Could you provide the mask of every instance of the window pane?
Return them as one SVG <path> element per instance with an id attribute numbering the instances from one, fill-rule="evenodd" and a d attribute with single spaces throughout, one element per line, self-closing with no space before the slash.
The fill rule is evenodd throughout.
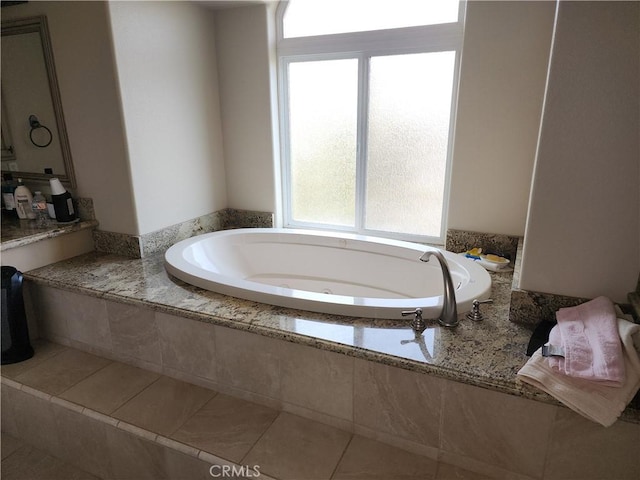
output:
<path id="1" fill-rule="evenodd" d="M 422 235 L 439 236 L 442 218 L 449 126 L 455 57 L 455 52 L 431 53 L 373 57 L 370 64 L 370 95 L 368 129 L 369 142 L 366 185 L 366 228 L 392 232 L 402 232 Z"/>
<path id="2" fill-rule="evenodd" d="M 455 22 L 458 18 L 459 0 L 290 0 L 283 21 L 283 34 L 285 38 L 367 31 Z"/>
<path id="3" fill-rule="evenodd" d="M 356 59 L 290 63 L 289 68 L 289 98 L 291 201 L 292 218 L 296 221 L 313 222 L 345 226 L 355 226 L 355 193 L 358 65 Z"/>

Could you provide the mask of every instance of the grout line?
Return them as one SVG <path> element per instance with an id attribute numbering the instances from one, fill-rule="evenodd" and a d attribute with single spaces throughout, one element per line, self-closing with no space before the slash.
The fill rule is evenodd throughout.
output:
<path id="1" fill-rule="evenodd" d="M 212 465 L 221 465 L 240 466 L 239 464 L 230 461 L 218 456 L 214 454 L 209 453 L 199 449 L 198 458 Z"/>
<path id="2" fill-rule="evenodd" d="M 22 385 L 21 383 L 8 377 L 1 377 L 0 379 L 0 383 L 9 387 L 20 390 Z"/>
<path id="3" fill-rule="evenodd" d="M 87 407 L 84 407 L 82 413 L 84 415 L 97 421 L 99 421 L 117 428 L 120 421 L 115 418 L 97 411 L 91 409 Z"/>
<path id="4" fill-rule="evenodd" d="M 125 402 L 111 412 L 110 415 L 112 415 L 139 396 L 157 382 L 161 380 L 164 375 L 160 374 L 157 379 L 156 379 Z"/>
<path id="5" fill-rule="evenodd" d="M 51 400 L 52 395 L 45 392 L 40 391 L 34 388 L 24 384 L 23 383 L 20 389 L 20 390 L 34 397 L 42 399 L 48 402 Z"/>
<path id="6" fill-rule="evenodd" d="M 334 476 L 337 472 L 338 468 L 340 465 L 346 454 L 346 453 L 354 439 L 355 435 L 353 432 L 347 444 L 341 454 L 340 457 L 337 462 L 331 473 L 330 479 L 333 479 Z"/>
<path id="7" fill-rule="evenodd" d="M 278 411 L 278 415 L 276 415 L 272 422 L 269 425 L 256 440 L 251 446 L 245 455 L 242 457 L 241 462 L 244 462 L 249 455 L 258 443 L 266 434 L 272 427 L 277 420 L 281 415 L 283 413 L 287 413 L 282 411 Z"/>
<path id="8" fill-rule="evenodd" d="M 66 400 L 56 396 L 52 396 L 50 399 L 50 402 L 59 406 L 75 412 L 81 414 L 85 411 L 83 406 Z"/>
<path id="9" fill-rule="evenodd" d="M 450 381 L 443 381 L 442 384 L 440 396 L 439 426 L 438 429 L 438 442 L 437 447 L 438 451 L 437 456 L 437 460 L 439 463 L 443 449 L 444 445 L 445 414 L 446 400 L 448 395 L 450 395 Z"/>
<path id="10" fill-rule="evenodd" d="M 540 478 L 546 478 L 549 459 L 551 457 L 552 441 L 555 434 L 558 421 L 558 417 L 560 413 L 560 407 L 554 407 L 553 421 L 551 423 L 546 441 L 546 446 L 544 455 L 543 460 L 542 469 Z"/>
<path id="11" fill-rule="evenodd" d="M 156 441 L 158 434 L 129 423 L 120 420 L 117 425 L 117 428 L 141 438 L 151 441 L 155 443 L 159 443 Z"/>
<path id="12" fill-rule="evenodd" d="M 179 452 L 183 453 L 192 457 L 198 458 L 199 453 L 201 450 L 181 442 L 175 440 L 169 437 L 166 437 L 161 435 L 157 435 L 156 440 L 158 444 Z"/>
<path id="13" fill-rule="evenodd" d="M 113 360 L 107 359 L 108 363 L 102 367 L 99 368 L 93 372 L 80 379 L 58 394 L 62 394 L 66 392 L 80 383 L 96 374 L 106 368 L 113 363 Z M 105 359 L 103 356 L 81 350 L 77 348 L 73 347 L 69 347 L 68 346 L 69 350 L 73 350 L 91 355 L 98 358 Z"/>
<path id="14" fill-rule="evenodd" d="M 20 438 L 14 435 L 13 435 L 3 432 L 2 435 L 9 435 L 16 439 L 18 439 L 22 444 L 21 446 L 15 449 L 15 450 L 5 457 L 1 459 L 1 463 L 3 463 L 18 452 L 26 447 L 31 448 L 35 448 L 25 442 Z M 0 468 L 1 471 L 3 469 L 1 468 Z"/>

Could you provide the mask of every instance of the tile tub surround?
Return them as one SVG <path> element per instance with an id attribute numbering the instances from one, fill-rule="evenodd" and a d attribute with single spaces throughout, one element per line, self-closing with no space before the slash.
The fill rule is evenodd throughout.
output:
<path id="1" fill-rule="evenodd" d="M 485 479 L 490 477 L 402 450 L 362 436 L 289 413 L 276 410 L 124 364 L 51 343 L 37 341 L 35 356 L 20 366 L 2 366 L 3 476 L 6 472 L 4 460 L 27 443 L 31 462 L 26 471 L 40 473 L 42 478 L 80 478 L 129 479 L 162 478 L 190 480 L 212 478 L 211 465 L 251 468 L 266 480 L 270 478 L 305 480 L 392 478 L 448 480 L 452 478 Z M 18 470 L 21 458 L 7 464 L 10 478 L 24 478 L 25 466 Z M 47 393 L 51 383 L 67 386 L 58 396 Z M 72 383 L 59 367 L 62 363 L 75 378 Z M 101 398 L 99 392 L 109 395 L 108 402 Z M 137 415 L 124 419 L 129 414 L 136 411 Z M 59 469 L 61 476 L 53 476 Z"/>
<path id="2" fill-rule="evenodd" d="M 531 330 L 508 321 L 512 274 L 492 272 L 494 305 L 482 305 L 487 319 L 477 324 L 464 319 L 455 331 L 433 326 L 417 339 L 409 327 L 394 321 L 347 318 L 291 310 L 227 297 L 193 287 L 166 275 L 161 254 L 137 260 L 114 255 L 93 253 L 28 272 L 26 284 L 42 334 L 53 341 L 272 408 L 301 416 L 432 458 L 446 458 L 449 464 L 500 477 L 541 478 L 545 453 L 523 453 L 531 428 L 541 428 L 536 437 L 543 444 L 558 410 L 567 410 L 547 395 L 515 381 L 515 373 L 526 361 L 524 354 Z M 488 428 L 489 433 L 473 428 L 470 440 L 467 423 L 472 425 L 487 415 L 486 407 L 497 409 L 492 419 L 499 423 L 503 405 L 512 412 L 504 426 Z M 618 424 L 640 436 L 640 413 L 628 408 Z M 501 445 L 493 455 L 477 454 L 475 445 Z M 458 402 L 470 411 L 460 419 L 458 410 L 447 407 Z M 447 401 L 447 397 L 469 393 L 470 401 Z M 78 329 L 78 323 L 89 324 Z"/>
<path id="3" fill-rule="evenodd" d="M 233 228 L 271 228 L 274 224 L 274 218 L 273 213 L 241 210 L 228 208 L 196 218 L 153 232 L 138 236 L 97 230 L 93 233 L 97 251 L 105 253 L 114 253 L 124 255 L 133 258 L 141 258 L 165 250 L 177 242 L 196 235 Z"/>
<path id="4" fill-rule="evenodd" d="M 366 384 L 385 393 L 373 404 L 368 404 L 368 390 L 354 404 L 368 416 L 390 416 L 391 407 L 408 412 L 418 403 L 429 406 L 426 418 L 413 415 L 414 423 L 407 417 L 404 426 L 415 429 L 435 422 L 442 433 L 428 432 L 437 446 L 433 455 L 419 455 L 372 438 L 363 427 L 348 430 L 275 409 L 60 345 L 38 340 L 35 344 L 35 357 L 21 364 L 2 367 L 2 431 L 93 475 L 106 479 L 157 478 L 210 478 L 210 465 L 260 466 L 260 478 L 315 480 L 414 478 L 439 480 L 503 478 L 530 479 L 635 479 L 640 471 L 640 460 L 635 453 L 639 426 L 621 421 L 606 430 L 565 409 L 444 380 L 422 385 L 419 374 L 355 359 L 356 385 Z M 60 394 L 49 394 L 51 384 L 66 385 Z M 423 393 L 429 391 L 428 398 L 413 396 L 415 386 Z M 125 419 L 125 413 L 138 410 L 145 413 Z M 110 392 L 107 403 L 96 392 Z"/>
<path id="5" fill-rule="evenodd" d="M 510 273 L 491 273 L 494 303 L 481 306 L 487 319 L 478 323 L 462 320 L 458 328 L 451 330 L 438 327 L 432 322 L 422 336 L 416 337 L 407 323 L 390 320 L 374 320 L 363 318 L 351 318 L 294 310 L 232 298 L 189 285 L 167 274 L 162 253 L 139 259 L 94 252 L 25 273 L 27 288 L 35 306 L 34 315 L 40 319 L 44 336 L 60 343 L 76 342 L 106 351 L 135 356 L 149 363 L 157 363 L 160 354 L 167 358 L 167 349 L 182 347 L 155 342 L 161 331 L 178 343 L 179 337 L 170 335 L 171 322 L 163 320 L 165 315 L 191 320 L 194 325 L 212 324 L 231 328 L 230 337 L 238 330 L 250 331 L 264 336 L 374 361 L 516 394 L 525 392 L 515 384 L 515 374 L 526 359 L 524 353 L 530 334 L 529 330 L 507 321 L 511 280 Z M 96 324 L 92 327 L 80 326 L 89 315 Z M 145 335 L 154 341 L 146 345 L 136 335 Z M 133 306 L 142 308 L 126 311 Z M 75 315 L 68 315 L 71 308 Z M 201 331 L 197 338 L 203 339 Z"/>

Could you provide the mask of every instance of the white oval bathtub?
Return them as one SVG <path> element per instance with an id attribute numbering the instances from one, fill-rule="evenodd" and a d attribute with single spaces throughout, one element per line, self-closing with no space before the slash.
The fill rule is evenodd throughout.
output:
<path id="1" fill-rule="evenodd" d="M 425 318 L 436 318 L 441 311 L 444 291 L 441 268 L 436 258 L 426 263 L 418 260 L 423 252 L 433 248 L 411 243 L 356 235 L 285 229 L 240 229 L 221 231 L 193 237 L 177 243 L 168 249 L 165 255 L 166 270 L 172 275 L 190 284 L 225 295 L 280 306 L 329 314 L 386 319 L 401 319 L 401 311 L 421 307 Z M 442 251 L 447 260 L 453 280 L 459 314 L 471 309 L 472 300 L 488 298 L 491 287 L 491 279 L 487 272 L 471 260 L 447 251 Z"/>

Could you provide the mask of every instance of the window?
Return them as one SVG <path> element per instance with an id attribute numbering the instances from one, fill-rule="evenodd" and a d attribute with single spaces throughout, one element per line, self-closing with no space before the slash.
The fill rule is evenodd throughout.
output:
<path id="1" fill-rule="evenodd" d="M 285 226 L 332 229 L 439 243 L 443 241 L 459 59 L 462 41 L 464 4 L 457 1 L 389 0 L 291 0 L 280 5 L 278 15 L 278 42 L 284 218 Z"/>

